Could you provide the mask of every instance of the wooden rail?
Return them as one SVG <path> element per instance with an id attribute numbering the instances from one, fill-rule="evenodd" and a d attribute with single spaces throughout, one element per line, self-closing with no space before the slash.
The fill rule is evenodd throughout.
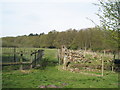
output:
<path id="1" fill-rule="evenodd" d="M 0 65 L 4 66 L 15 65 L 24 65 L 31 64 L 31 62 L 12 62 L 8 63 L 0 63 Z"/>
<path id="2" fill-rule="evenodd" d="M 23 51 L 19 52 L 20 56 L 20 62 L 14 62 L 16 61 L 12 62 L 4 63 L 0 63 L 0 66 L 5 66 L 16 65 L 20 65 L 20 70 L 24 69 L 23 68 L 23 65 L 30 65 L 30 69 L 31 68 L 35 67 L 41 60 L 43 55 L 44 55 L 43 51 L 45 50 L 35 50 L 35 51 L 30 53 L 31 56 L 35 57 L 29 61 L 31 62 L 23 62 L 23 57 L 24 53 L 22 52 Z M 35 56 L 33 56 L 33 55 L 34 55 Z"/>

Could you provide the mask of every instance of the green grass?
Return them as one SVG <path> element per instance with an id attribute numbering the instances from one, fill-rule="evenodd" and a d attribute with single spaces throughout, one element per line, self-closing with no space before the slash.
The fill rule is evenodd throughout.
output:
<path id="1" fill-rule="evenodd" d="M 39 69 L 35 70 L 29 70 L 32 72 L 28 73 L 23 73 L 19 71 L 4 72 L 3 75 L 3 88 L 22 88 L 20 87 L 27 88 L 38 88 L 38 86 L 43 85 L 55 85 L 59 86 L 63 88 L 116 88 L 119 86 L 117 85 L 118 79 L 118 74 L 116 73 L 109 73 L 103 77 L 91 76 L 85 75 L 78 73 L 74 73 L 67 71 L 61 71 L 56 68 L 58 67 L 48 67 L 44 70 L 37 70 Z M 65 86 L 61 85 L 64 83 L 68 84 Z"/>
<path id="2" fill-rule="evenodd" d="M 45 50 L 44 55 L 44 57 L 48 59 L 48 60 L 57 61 L 57 49 L 42 49 Z"/>
<path id="3" fill-rule="evenodd" d="M 37 88 L 42 85 L 56 85 L 62 88 L 118 88 L 118 74 L 110 71 L 109 72 L 107 71 L 103 74 L 106 76 L 101 77 L 86 75 L 79 73 L 74 73 L 69 71 L 65 71 L 61 69 L 59 70 L 57 69 L 62 67 L 57 64 L 53 65 L 53 64 L 49 62 L 58 62 L 57 57 L 57 50 L 55 49 L 44 49 L 45 51 L 44 59 L 48 60 L 47 67 L 43 68 L 45 69 L 39 69 L 41 68 L 35 69 L 27 70 L 24 72 L 22 72 L 18 70 L 3 70 L 2 77 L 2 82 L 3 88 Z M 63 85 L 64 84 L 66 85 Z"/>

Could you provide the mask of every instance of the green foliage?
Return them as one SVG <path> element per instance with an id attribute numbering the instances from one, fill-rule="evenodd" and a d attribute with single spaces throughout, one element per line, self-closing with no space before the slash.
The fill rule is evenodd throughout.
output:
<path id="1" fill-rule="evenodd" d="M 70 49 L 75 50 L 79 49 L 78 48 L 78 46 L 74 44 L 70 46 Z"/>
<path id="2" fill-rule="evenodd" d="M 117 27 L 118 23 L 119 19 L 120 21 L 119 12 L 120 4 L 119 0 L 105 0 L 107 1 L 103 0 L 99 0 L 99 3 L 97 4 L 99 7 L 99 13 L 97 14 L 100 18 L 101 23 L 103 27 L 107 30 L 109 29 L 113 29 L 113 30 Z"/>
<path id="3" fill-rule="evenodd" d="M 120 33 L 120 1 L 118 0 L 99 0 L 99 3 L 94 5 L 100 6 L 99 7 L 99 11 L 98 9 L 99 12 L 96 14 L 99 16 L 101 24 L 101 28 L 104 30 L 108 30 L 109 31 L 111 36 L 113 40 L 118 41 L 116 42 L 120 43 L 120 37 L 119 39 Z M 120 45 L 116 46 L 120 49 Z"/>
<path id="4" fill-rule="evenodd" d="M 94 49 L 98 50 L 96 49 L 116 49 L 118 44 L 116 43 L 118 42 L 111 37 L 111 32 L 102 30 L 96 27 L 93 28 L 82 29 L 80 30 L 70 29 L 66 31 L 60 32 L 54 31 L 56 30 L 51 31 L 47 34 L 41 34 L 36 36 L 32 35 L 34 36 L 26 36 L 10 37 L 6 37 L 2 38 L 3 43 L 3 47 L 9 47 L 13 46 L 22 47 L 27 47 L 44 48 L 60 48 L 62 44 L 63 45 L 66 45 L 67 48 L 74 49 L 92 49 L 90 50 Z M 114 33 L 116 32 L 116 34 L 117 34 L 116 30 Z"/>

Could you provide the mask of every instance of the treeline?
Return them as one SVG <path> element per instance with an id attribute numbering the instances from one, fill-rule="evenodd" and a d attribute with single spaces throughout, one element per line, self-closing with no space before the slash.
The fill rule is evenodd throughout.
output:
<path id="1" fill-rule="evenodd" d="M 47 34 L 42 33 L 40 34 L 32 34 L 32 33 L 27 36 L 28 35 L 13 37 L 6 37 L 2 38 L 2 46 L 5 47 L 28 47 L 45 48 L 60 48 L 62 44 L 67 46 L 67 48 L 72 49 L 89 49 L 93 50 L 97 51 L 95 50 L 110 49 L 117 49 L 117 43 L 118 45 L 117 41 L 113 40 L 111 36 L 111 32 L 102 30 L 98 29 L 100 28 L 94 27 L 96 28 L 90 28 L 78 30 L 74 29 L 70 29 L 66 31 L 59 32 L 55 30 L 51 31 Z"/>

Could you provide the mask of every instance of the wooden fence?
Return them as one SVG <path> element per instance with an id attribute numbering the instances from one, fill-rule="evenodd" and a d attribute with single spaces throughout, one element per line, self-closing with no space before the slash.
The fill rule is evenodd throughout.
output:
<path id="1" fill-rule="evenodd" d="M 104 70 L 110 70 L 114 71 L 116 67 L 117 68 L 119 68 L 115 66 L 113 62 L 114 57 L 115 58 L 113 54 L 109 55 L 111 54 L 101 53 L 91 52 L 83 50 L 71 50 L 67 49 L 64 45 L 61 47 L 62 48 L 58 50 L 58 54 L 59 62 L 60 65 L 63 64 L 63 69 L 68 70 L 76 71 L 75 70 L 82 72 L 80 71 L 95 71 L 96 73 L 96 70 L 99 71 L 99 74 L 100 72 L 102 77 L 104 73 Z"/>
<path id="2" fill-rule="evenodd" d="M 11 63 L 11 61 L 9 62 L 5 62 L 3 61 L 5 60 L 1 60 L 4 62 L 1 63 L 0 64 L 1 66 L 5 66 L 18 65 L 20 66 L 20 70 L 24 69 L 23 68 L 23 65 L 27 65 L 30 67 L 28 68 L 33 68 L 39 65 L 40 67 L 40 62 L 42 59 L 43 54 L 44 56 L 44 50 L 39 50 L 31 51 L 30 53 L 22 51 L 18 52 L 16 52 L 16 48 L 12 49 L 14 50 L 14 53 L 6 53 L 6 52 L 3 54 L 14 54 L 12 56 L 13 58 L 11 59 L 13 59 Z M 29 57 L 30 57 L 28 61 L 24 61 L 24 56 L 27 56 L 25 55 L 29 55 Z M 16 58 L 20 60 L 18 60 L 16 62 Z M 9 60 L 9 57 L 8 58 Z"/>

